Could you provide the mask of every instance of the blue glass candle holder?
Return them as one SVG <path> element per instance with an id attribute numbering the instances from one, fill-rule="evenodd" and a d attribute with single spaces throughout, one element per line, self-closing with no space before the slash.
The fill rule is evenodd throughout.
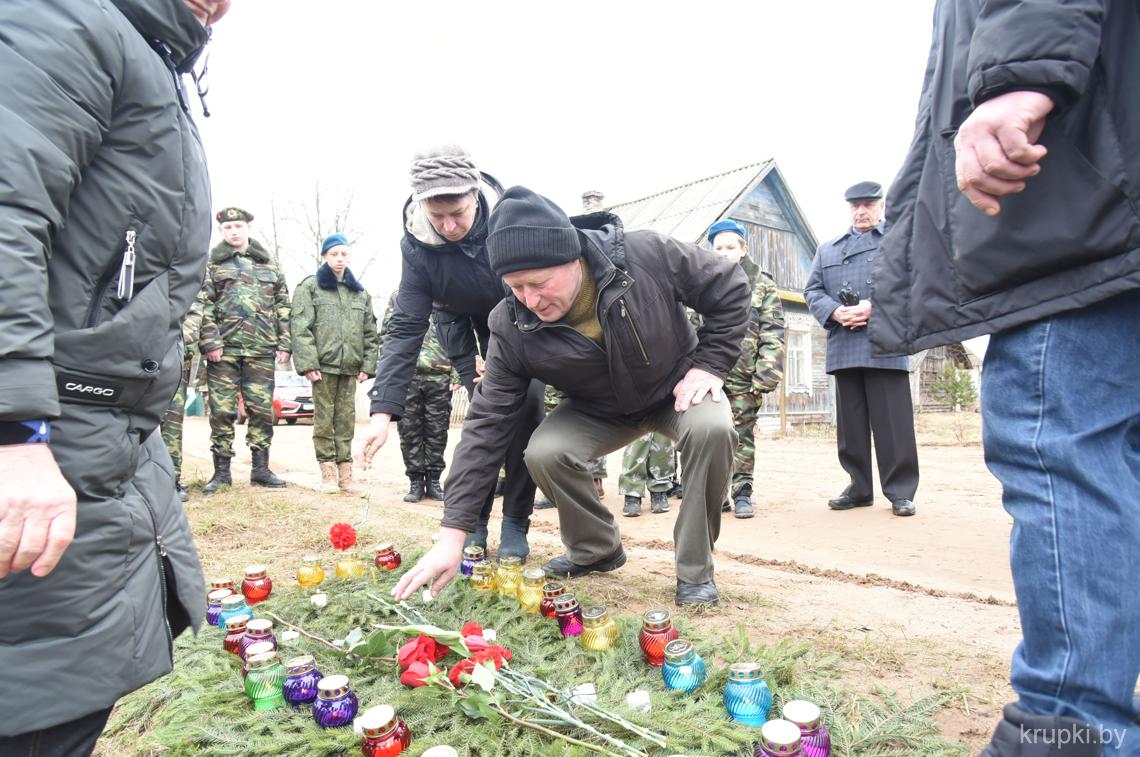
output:
<path id="1" fill-rule="evenodd" d="M 760 727 L 767 721 L 772 701 L 771 691 L 762 676 L 760 666 L 755 663 L 746 662 L 733 664 L 729 667 L 728 678 L 723 695 L 725 707 L 732 719 L 747 726 Z"/>
<path id="2" fill-rule="evenodd" d="M 691 693 L 701 686 L 705 680 L 707 675 L 705 663 L 701 657 L 696 654 L 690 642 L 682 639 L 678 639 L 668 643 L 664 649 L 665 659 L 662 669 L 663 680 L 667 688 Z"/>

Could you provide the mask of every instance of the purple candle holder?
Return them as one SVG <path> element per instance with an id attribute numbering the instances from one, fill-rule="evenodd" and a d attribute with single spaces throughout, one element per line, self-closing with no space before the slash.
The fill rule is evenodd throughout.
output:
<path id="1" fill-rule="evenodd" d="M 826 725 L 822 724 L 819 706 L 805 700 L 794 700 L 786 703 L 782 710 L 784 719 L 794 724 L 800 729 L 801 737 L 801 746 L 804 757 L 830 757 L 831 747 L 830 733 Z"/>
<path id="2" fill-rule="evenodd" d="M 295 708 L 312 703 L 318 698 L 318 683 L 324 676 L 316 669 L 314 658 L 310 655 L 303 655 L 285 661 L 286 677 L 283 687 L 285 701 Z"/>
<path id="3" fill-rule="evenodd" d="M 358 701 L 356 696 L 351 690 L 348 677 L 343 675 L 333 675 L 321 679 L 317 684 L 318 692 L 317 698 L 313 703 L 313 716 L 316 723 L 323 728 L 341 727 L 352 723 L 358 711 Z"/>

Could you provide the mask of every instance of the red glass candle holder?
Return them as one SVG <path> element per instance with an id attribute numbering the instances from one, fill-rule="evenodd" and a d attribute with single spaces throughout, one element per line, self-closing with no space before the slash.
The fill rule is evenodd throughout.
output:
<path id="1" fill-rule="evenodd" d="M 361 718 L 359 724 L 363 732 L 362 751 L 365 757 L 394 757 L 400 754 L 410 745 L 412 738 L 410 730 L 406 724 L 396 716 L 393 708 L 386 704 L 368 709 Z"/>
<path id="2" fill-rule="evenodd" d="M 240 644 L 245 635 L 246 623 L 250 620 L 249 616 L 244 615 L 241 615 L 230 618 L 225 624 L 225 628 L 226 634 L 223 640 L 223 647 L 227 651 L 240 656 Z"/>
<path id="3" fill-rule="evenodd" d="M 400 553 L 394 547 L 391 543 L 382 543 L 375 546 L 375 555 L 374 562 L 377 568 L 391 571 L 400 567 L 402 560 Z"/>
<path id="4" fill-rule="evenodd" d="M 667 610 L 655 609 L 646 612 L 643 616 L 643 627 L 639 635 L 639 643 L 648 664 L 654 667 L 661 667 L 664 662 L 664 651 L 666 644 L 679 638 L 679 634 L 672 624 L 670 614 Z"/>
<path id="5" fill-rule="evenodd" d="M 544 617 L 554 618 L 557 616 L 554 604 L 555 599 L 565 593 L 565 588 L 563 584 L 556 582 L 545 583 L 543 590 L 543 598 L 538 609 Z"/>
<path id="6" fill-rule="evenodd" d="M 268 598 L 272 590 L 272 580 L 268 577 L 266 566 L 261 564 L 256 564 L 246 567 L 245 576 L 242 582 L 242 593 L 245 597 L 247 603 L 251 606 Z"/>

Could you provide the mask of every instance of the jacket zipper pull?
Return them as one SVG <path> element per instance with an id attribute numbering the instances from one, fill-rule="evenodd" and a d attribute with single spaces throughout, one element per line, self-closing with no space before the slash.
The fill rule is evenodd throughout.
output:
<path id="1" fill-rule="evenodd" d="M 135 251 L 136 233 L 135 229 L 127 229 L 125 236 L 125 247 L 120 270 L 117 288 L 117 297 L 124 302 L 129 302 L 133 296 L 134 288 L 135 267 L 136 255 Z"/>
<path id="2" fill-rule="evenodd" d="M 168 557 L 168 554 L 165 545 L 163 537 L 160 535 L 156 534 L 156 542 L 159 548 L 160 555 L 163 557 Z"/>

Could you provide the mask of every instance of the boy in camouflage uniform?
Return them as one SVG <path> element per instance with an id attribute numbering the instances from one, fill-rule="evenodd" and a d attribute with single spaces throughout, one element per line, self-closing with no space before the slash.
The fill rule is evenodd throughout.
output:
<path id="1" fill-rule="evenodd" d="M 361 494 L 352 477 L 351 443 L 355 432 L 355 386 L 375 374 L 379 345 L 376 320 L 370 296 L 348 268 L 350 249 L 345 234 L 335 233 L 326 237 L 321 244 L 322 264 L 314 275 L 302 280 L 295 292 L 290 316 L 294 368 L 312 383 L 314 407 L 313 443 L 322 478 L 320 489 L 323 493 Z"/>
<path id="2" fill-rule="evenodd" d="M 443 502 L 444 494 L 440 480 L 445 464 L 444 457 L 448 436 L 452 403 L 452 392 L 460 383 L 459 377 L 439 342 L 435 325 L 433 321 L 425 334 L 413 377 L 406 396 L 404 413 L 396 423 L 407 477 L 410 483 L 409 492 L 402 498 L 406 502 L 419 502 L 425 497 Z M 393 292 L 381 326 L 381 344 L 395 310 L 398 292 Z"/>
<path id="3" fill-rule="evenodd" d="M 175 475 L 175 485 L 182 503 L 188 501 L 188 490 L 181 480 L 183 425 L 187 391 L 191 376 L 192 367 L 198 358 L 197 347 L 202 317 L 202 302 L 196 299 L 182 324 L 182 334 L 184 349 L 182 375 L 181 380 L 161 423 L 161 437 L 172 459 Z"/>
<path id="4" fill-rule="evenodd" d="M 622 471 L 619 481 L 619 494 L 624 495 L 623 515 L 627 517 L 638 517 L 641 513 L 643 492 L 649 488 L 651 512 L 655 514 L 666 513 L 669 508 L 669 494 L 673 487 L 676 473 L 675 454 L 675 444 L 666 436 L 659 433 L 649 433 L 628 444 L 623 454 Z"/>
<path id="5" fill-rule="evenodd" d="M 747 255 L 745 227 L 735 221 L 726 219 L 713 225 L 709 230 L 707 238 L 716 253 L 729 259 L 736 259 L 747 274 L 752 285 L 751 311 L 746 334 L 742 342 L 741 356 L 725 380 L 724 390 L 731 404 L 738 441 L 734 456 L 734 470 L 731 488 L 732 506 L 736 518 L 751 518 L 754 514 L 752 500 L 755 451 L 754 430 L 762 395 L 775 389 L 783 378 L 785 318 L 775 281 Z M 726 502 L 723 509 L 727 512 L 731 506 Z"/>
<path id="6" fill-rule="evenodd" d="M 290 307 L 288 289 L 279 264 L 261 244 L 248 236 L 253 214 L 238 207 L 226 207 L 215 215 L 223 240 L 211 252 L 200 297 L 203 311 L 199 348 L 208 361 L 208 386 L 214 475 L 202 490 L 209 495 L 223 485 L 231 485 L 230 461 L 233 456 L 234 425 L 238 415 L 238 396 L 240 391 L 247 415 L 247 442 L 252 454 L 251 485 L 282 488 L 286 484 L 269 469 L 269 450 L 273 433 L 274 415 L 272 403 L 275 363 L 289 363 L 291 348 L 289 330 Z"/>

